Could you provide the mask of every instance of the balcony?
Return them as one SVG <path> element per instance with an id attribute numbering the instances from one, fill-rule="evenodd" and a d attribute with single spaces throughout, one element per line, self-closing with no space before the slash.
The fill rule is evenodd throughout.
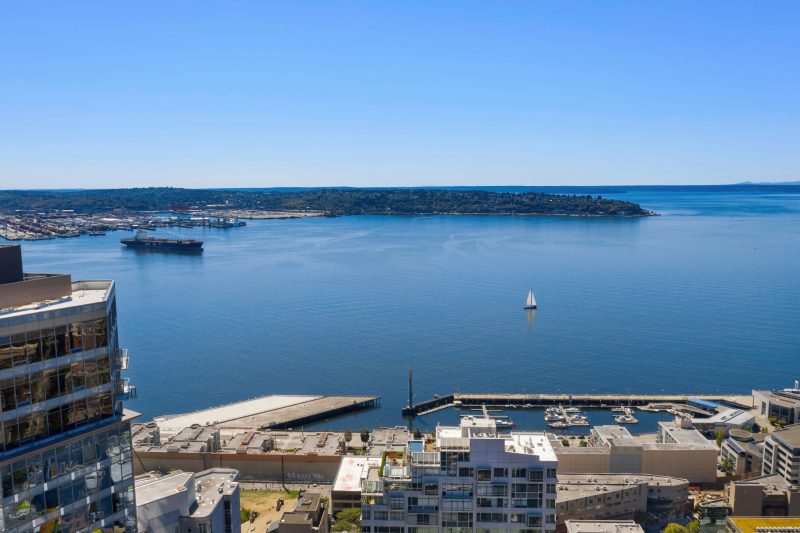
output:
<path id="1" fill-rule="evenodd" d="M 438 467 L 441 463 L 441 456 L 439 452 L 412 452 L 411 456 L 413 465 L 424 466 L 434 466 Z"/>
<path id="2" fill-rule="evenodd" d="M 128 370 L 129 357 L 128 356 L 128 349 L 124 348 L 119 350 L 119 356 L 117 360 L 117 369 L 122 371 Z"/>
<path id="3" fill-rule="evenodd" d="M 118 399 L 123 400 L 129 400 L 137 397 L 136 386 L 130 383 L 130 378 L 123 378 L 118 384 L 117 389 L 117 393 Z"/>

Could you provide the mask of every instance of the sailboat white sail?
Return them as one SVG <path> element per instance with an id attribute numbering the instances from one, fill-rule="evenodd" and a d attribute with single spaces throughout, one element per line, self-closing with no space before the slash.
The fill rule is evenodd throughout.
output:
<path id="1" fill-rule="evenodd" d="M 525 306 L 523 307 L 526 309 L 536 309 L 537 305 L 535 297 L 533 292 L 531 288 L 528 294 Z"/>

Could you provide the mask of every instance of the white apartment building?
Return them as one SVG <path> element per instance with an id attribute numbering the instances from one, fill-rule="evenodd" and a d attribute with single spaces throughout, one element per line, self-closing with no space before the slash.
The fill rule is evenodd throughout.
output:
<path id="1" fill-rule="evenodd" d="M 792 485 L 800 485 L 800 423 L 771 433 L 765 439 L 762 471 L 763 475 L 779 475 Z"/>
<path id="2" fill-rule="evenodd" d="M 499 434 L 494 419 L 486 417 L 462 417 L 460 427 L 437 427 L 434 444 L 410 440 L 405 453 L 387 452 L 380 468 L 370 468 L 362 487 L 362 533 L 463 533 L 475 531 L 482 533 L 497 533 L 507 531 L 538 533 L 556 530 L 556 484 L 557 458 L 549 441 L 543 433 L 528 432 Z"/>

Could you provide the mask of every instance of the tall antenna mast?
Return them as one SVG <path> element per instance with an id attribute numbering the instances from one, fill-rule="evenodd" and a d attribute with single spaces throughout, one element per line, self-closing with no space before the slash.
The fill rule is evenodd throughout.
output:
<path id="1" fill-rule="evenodd" d="M 409 409 L 413 408 L 413 368 L 409 366 L 408 377 L 408 405 Z"/>

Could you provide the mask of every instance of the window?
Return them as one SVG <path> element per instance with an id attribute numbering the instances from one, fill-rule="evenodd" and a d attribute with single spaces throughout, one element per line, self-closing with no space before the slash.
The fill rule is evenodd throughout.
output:
<path id="1" fill-rule="evenodd" d="M 527 524 L 530 527 L 541 527 L 542 523 L 542 517 L 537 515 L 528 515 Z"/>
<path id="2" fill-rule="evenodd" d="M 527 474 L 525 468 L 514 468 L 512 471 L 512 477 L 517 478 L 525 478 Z"/>
<path id="3" fill-rule="evenodd" d="M 493 472 L 495 473 L 493 474 L 495 478 L 507 478 L 508 476 L 508 469 L 506 468 L 494 468 Z"/>
<path id="4" fill-rule="evenodd" d="M 543 481 L 543 470 L 541 469 L 530 469 L 528 472 L 528 480 L 534 482 L 539 482 Z"/>
<path id="5" fill-rule="evenodd" d="M 507 521 L 507 515 L 504 513 L 478 513 L 477 517 L 477 521 L 481 522 L 504 523 Z"/>
<path id="6" fill-rule="evenodd" d="M 477 480 L 486 482 L 491 480 L 492 477 L 490 469 L 478 469 L 477 472 Z"/>
<path id="7" fill-rule="evenodd" d="M 469 467 L 460 467 L 458 470 L 458 476 L 461 477 L 472 477 L 473 473 L 473 469 Z"/>
<path id="8" fill-rule="evenodd" d="M 554 468 L 548 468 L 547 471 L 547 477 L 550 478 L 556 478 L 557 476 L 557 470 Z"/>

